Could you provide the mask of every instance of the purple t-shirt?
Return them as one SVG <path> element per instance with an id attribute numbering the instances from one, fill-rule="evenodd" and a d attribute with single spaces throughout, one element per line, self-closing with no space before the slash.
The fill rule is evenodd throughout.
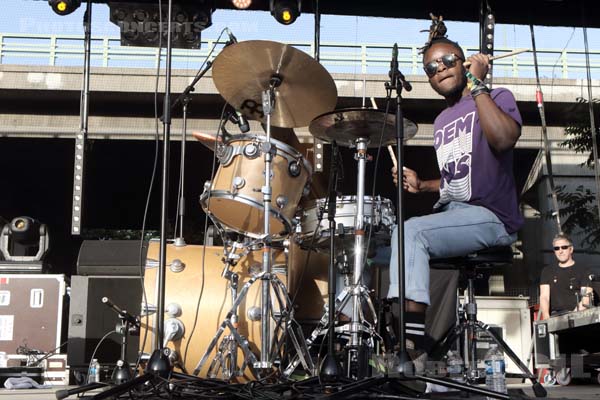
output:
<path id="1" fill-rule="evenodd" d="M 513 171 L 513 149 L 500 153 L 495 153 L 489 145 L 480 125 L 475 103 L 472 96 L 462 96 L 459 102 L 441 112 L 434 122 L 434 145 L 441 175 L 440 190 L 440 199 L 433 208 L 438 208 L 452 201 L 458 201 L 485 207 L 493 212 L 504 224 L 509 234 L 516 232 L 523 225 L 523 218 L 519 210 Z M 521 126 L 522 120 L 512 93 L 506 89 L 501 88 L 492 90 L 491 97 L 497 105 Z"/>

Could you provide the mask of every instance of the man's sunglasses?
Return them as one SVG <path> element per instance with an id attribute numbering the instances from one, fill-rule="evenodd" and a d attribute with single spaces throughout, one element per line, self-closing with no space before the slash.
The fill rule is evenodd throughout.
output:
<path id="1" fill-rule="evenodd" d="M 553 247 L 554 251 L 557 251 L 563 249 L 561 250 L 565 250 L 571 247 L 571 245 L 563 245 L 559 246 L 555 246 Z"/>
<path id="2" fill-rule="evenodd" d="M 424 69 L 427 75 L 431 77 L 437 73 L 439 66 L 440 61 L 448 68 L 454 67 L 459 59 L 463 61 L 465 60 L 453 53 L 449 53 L 435 60 L 433 60 L 428 63 L 424 65 Z"/>

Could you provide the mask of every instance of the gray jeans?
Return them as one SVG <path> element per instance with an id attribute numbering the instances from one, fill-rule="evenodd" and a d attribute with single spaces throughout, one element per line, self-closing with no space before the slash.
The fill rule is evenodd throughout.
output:
<path id="1" fill-rule="evenodd" d="M 483 207 L 459 202 L 450 202 L 440 212 L 420 217 L 411 218 L 405 222 L 405 298 L 430 305 L 429 290 L 429 259 L 460 256 L 485 248 L 494 246 L 511 245 L 516 239 L 516 233 L 508 235 L 503 224 L 494 213 Z M 399 297 L 397 261 L 397 230 L 394 229 L 391 242 L 390 275 L 390 285 L 387 298 Z M 376 261 L 381 262 L 380 258 L 387 252 L 377 252 Z"/>

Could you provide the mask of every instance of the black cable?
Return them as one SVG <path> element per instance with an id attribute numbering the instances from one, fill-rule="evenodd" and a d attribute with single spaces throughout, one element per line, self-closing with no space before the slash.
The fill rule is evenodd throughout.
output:
<path id="1" fill-rule="evenodd" d="M 202 252 L 202 267 L 201 265 L 202 273 L 202 281 L 196 308 L 194 322 L 186 344 L 182 362 L 185 365 L 189 348 L 198 321 L 200 306 L 205 284 L 205 273 L 206 243 L 206 239 L 208 228 L 208 214 L 205 219 L 204 228 L 204 236 Z M 217 131 L 215 141 L 215 150 L 213 153 L 213 159 L 211 173 L 211 179 L 214 179 L 216 167 L 216 149 L 221 133 L 221 129 L 225 122 L 225 111 L 227 107 L 227 103 L 225 103 L 221 111 L 220 122 Z M 210 191 L 207 202 L 207 210 L 210 203 Z"/>
<path id="2" fill-rule="evenodd" d="M 220 41 L 223 35 L 228 29 L 226 26 L 222 30 L 209 51 L 209 52 L 198 69 L 195 75 L 194 79 L 196 79 L 202 72 L 206 64 L 211 58 L 212 55 Z M 176 217 L 174 229 L 174 238 L 177 237 L 177 231 L 179 220 L 179 212 L 181 205 L 178 200 L 176 208 Z M 180 171 L 178 190 L 178 196 L 180 199 L 183 194 L 182 192 L 183 180 L 183 168 L 181 168 Z"/>
<path id="3" fill-rule="evenodd" d="M 155 181 L 158 166 L 159 154 L 159 144 L 160 140 L 158 106 L 158 95 L 162 54 L 163 21 L 162 8 L 162 0 L 158 0 L 159 26 L 158 51 L 158 56 L 155 81 L 154 100 L 155 139 L 155 145 L 154 158 L 151 177 L 148 189 L 142 222 L 140 241 L 139 257 L 140 275 L 140 282 L 143 298 L 143 305 L 145 314 L 145 319 L 146 329 L 145 329 L 134 371 L 138 370 L 146 343 L 150 324 L 150 320 L 147 295 L 145 288 L 145 276 L 144 249 L 145 230 L 150 206 L 151 196 Z"/>
<path id="4" fill-rule="evenodd" d="M 530 28 L 534 61 L 534 67 L 536 78 L 536 100 L 541 122 L 541 129 L 544 145 L 545 158 L 548 175 L 547 183 L 551 196 L 552 204 L 554 209 L 552 214 L 555 218 L 558 233 L 562 233 L 562 229 L 559 210 L 556 187 L 554 182 L 554 178 L 550 150 L 550 145 L 547 133 L 547 125 L 545 115 L 544 103 L 539 74 L 535 37 L 533 24 L 529 24 Z"/>

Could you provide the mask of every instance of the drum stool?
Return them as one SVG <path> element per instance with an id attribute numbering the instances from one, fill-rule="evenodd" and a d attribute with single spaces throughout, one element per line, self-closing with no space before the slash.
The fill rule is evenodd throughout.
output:
<path id="1" fill-rule="evenodd" d="M 546 391 L 538 381 L 536 377 L 519 358 L 503 339 L 486 324 L 477 319 L 477 306 L 474 294 L 474 281 L 481 277 L 485 271 L 494 267 L 512 264 L 513 252 L 511 246 L 500 246 L 483 249 L 465 256 L 430 260 L 430 267 L 434 269 L 459 269 L 461 276 L 460 282 L 466 281 L 466 300 L 463 308 L 459 307 L 457 301 L 458 313 L 458 320 L 456 326 L 450 329 L 444 338 L 437 342 L 431 353 L 434 358 L 436 355 L 443 356 L 457 340 L 466 335 L 464 354 L 466 377 L 469 383 L 475 383 L 479 377 L 476 355 L 477 332 L 486 332 L 505 354 L 518 366 L 522 373 L 510 377 L 519 377 L 529 379 L 533 385 L 532 389 L 537 397 L 546 397 Z"/>

